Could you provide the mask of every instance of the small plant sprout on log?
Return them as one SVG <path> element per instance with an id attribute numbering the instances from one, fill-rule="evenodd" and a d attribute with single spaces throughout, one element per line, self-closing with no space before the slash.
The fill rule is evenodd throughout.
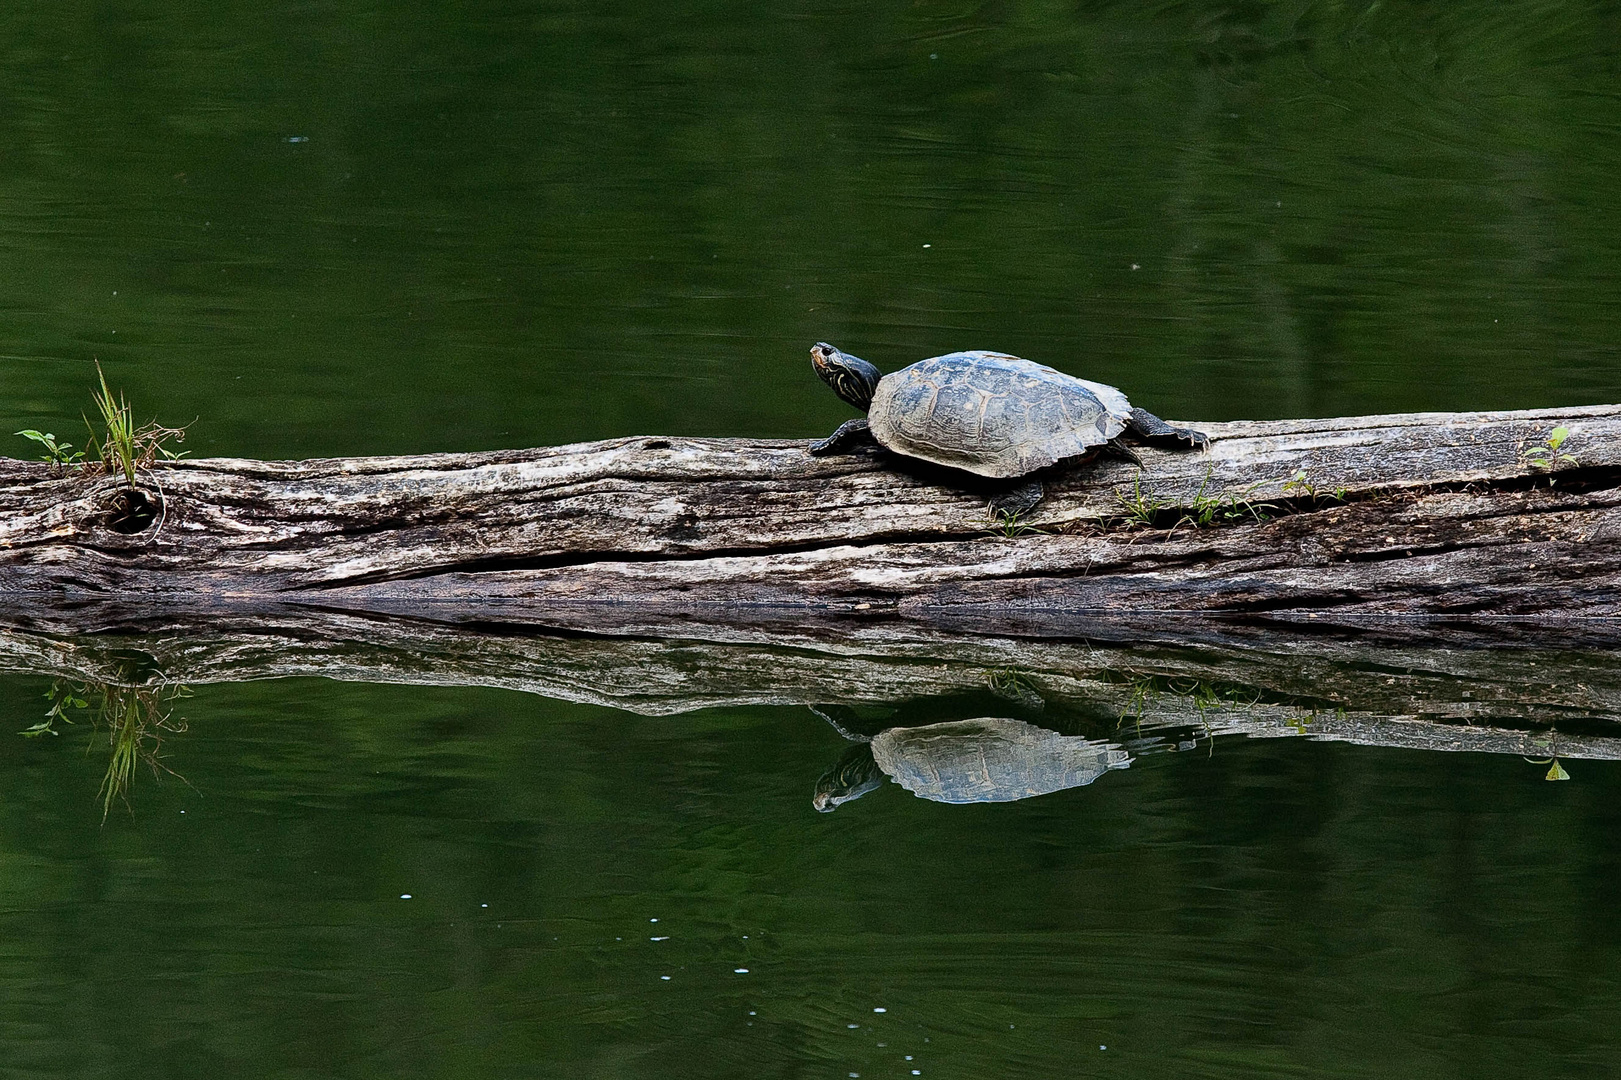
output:
<path id="1" fill-rule="evenodd" d="M 1254 503 L 1249 498 L 1263 482 L 1256 482 L 1237 494 L 1225 489 L 1218 494 L 1207 492 L 1211 479 L 1209 470 L 1193 498 L 1189 511 L 1183 514 L 1178 524 L 1188 523 L 1198 527 L 1210 526 L 1218 521 L 1230 522 L 1247 517 L 1258 523 L 1269 520 L 1278 507 L 1270 503 Z"/>
<path id="2" fill-rule="evenodd" d="M 1530 446 L 1522 451 L 1522 456 L 1527 463 L 1538 469 L 1551 470 L 1562 464 L 1579 465 L 1576 456 L 1560 451 L 1571 434 L 1569 427 L 1561 426 L 1554 428 L 1543 443 Z"/>
<path id="3" fill-rule="evenodd" d="M 1282 484 L 1282 491 L 1287 497 L 1303 497 L 1315 504 L 1328 500 L 1345 502 L 1347 491 L 1345 487 L 1336 487 L 1330 492 L 1321 491 L 1309 478 L 1307 470 L 1303 468 L 1298 470 Z"/>
<path id="4" fill-rule="evenodd" d="M 1257 481 L 1237 492 L 1224 488 L 1218 492 L 1211 490 L 1212 473 L 1208 470 L 1204 479 L 1178 515 L 1171 527 L 1173 533 L 1183 525 L 1201 528 L 1247 520 L 1260 523 L 1270 520 L 1279 509 L 1274 503 L 1252 501 L 1251 496 L 1268 481 Z M 1114 496 L 1119 511 L 1115 518 L 1129 528 L 1150 527 L 1162 520 L 1162 512 L 1179 509 L 1172 502 L 1142 492 L 1140 470 L 1129 495 L 1123 489 L 1115 489 Z"/>
<path id="5" fill-rule="evenodd" d="M 988 515 L 988 521 L 993 532 L 1007 539 L 1013 539 L 1028 533 L 1041 533 L 1047 530 L 1028 524 L 1025 512 L 1011 511 L 992 508 Z"/>
<path id="6" fill-rule="evenodd" d="M 1120 512 L 1119 517 L 1127 527 L 1148 527 L 1153 525 L 1158 514 L 1170 505 L 1167 501 L 1143 493 L 1141 484 L 1142 477 L 1140 468 L 1133 481 L 1131 494 L 1127 495 L 1122 489 L 1116 489 L 1114 495 Z"/>
<path id="7" fill-rule="evenodd" d="M 32 440 L 45 450 L 45 454 L 39 460 L 50 464 L 62 466 L 81 463 L 85 456 L 84 451 L 72 452 L 72 444 L 64 441 L 58 442 L 54 433 L 45 433 L 32 429 L 24 429 L 13 434 Z"/>

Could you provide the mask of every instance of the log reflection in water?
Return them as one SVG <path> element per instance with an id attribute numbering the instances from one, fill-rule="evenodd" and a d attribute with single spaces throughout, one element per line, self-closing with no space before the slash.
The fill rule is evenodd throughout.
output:
<path id="1" fill-rule="evenodd" d="M 1093 620 L 1085 625 L 1091 640 L 936 630 L 884 622 L 797 621 L 713 624 L 689 621 L 548 631 L 531 626 L 441 621 L 420 616 L 268 607 L 260 610 L 204 614 L 152 609 L 122 620 L 61 616 L 55 626 L 0 613 L 0 667 L 95 685 L 151 687 L 313 676 L 363 682 L 500 687 L 655 716 L 713 707 L 792 704 L 883 708 L 892 714 L 885 727 L 906 727 L 999 714 L 1122 746 L 1167 730 L 1266 737 L 1306 737 L 1380 746 L 1525 755 L 1534 758 L 1621 758 L 1621 675 L 1609 649 L 1560 650 L 1528 633 L 1516 647 L 1475 648 L 1467 634 L 1405 621 L 1360 634 L 1308 635 L 1193 619 L 1151 627 Z M 939 701 L 956 701 L 952 716 L 940 715 Z"/>

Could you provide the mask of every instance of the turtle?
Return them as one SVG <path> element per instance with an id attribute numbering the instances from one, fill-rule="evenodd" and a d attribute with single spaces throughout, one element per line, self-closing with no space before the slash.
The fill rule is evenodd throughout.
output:
<path id="1" fill-rule="evenodd" d="M 816 810 L 827 813 L 881 785 L 884 774 L 919 797 L 949 804 L 1013 801 L 1089 784 L 1110 770 L 1129 767 L 1132 755 L 1115 744 L 1064 735 L 1013 718 L 983 717 L 910 727 L 891 727 L 871 737 L 850 733 L 825 712 L 812 709 L 854 744 L 818 781 L 811 803 Z"/>
<path id="2" fill-rule="evenodd" d="M 875 442 L 893 453 L 994 480 L 1011 481 L 990 505 L 1003 514 L 1021 514 L 1036 505 L 1042 496 L 1041 483 L 1030 475 L 1064 460 L 1081 457 L 1111 444 L 1126 431 L 1143 440 L 1203 449 L 1211 442 L 1206 433 L 1170 424 L 1134 405 L 1115 387 L 1070 376 L 1051 367 L 1005 353 L 986 351 L 960 351 L 925 359 L 885 375 L 868 362 L 821 341 L 810 350 L 814 370 L 841 399 L 868 415 L 844 423 L 831 435 L 809 445 L 811 455 L 851 453 Z"/>

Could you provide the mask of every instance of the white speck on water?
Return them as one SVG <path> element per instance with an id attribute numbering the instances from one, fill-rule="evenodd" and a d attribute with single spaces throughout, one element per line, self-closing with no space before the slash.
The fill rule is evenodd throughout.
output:
<path id="1" fill-rule="evenodd" d="M 622 941 L 622 937 L 620 937 L 616 936 L 615 940 L 618 941 Z"/>
<path id="2" fill-rule="evenodd" d="M 926 243 L 921 246 L 925 249 L 928 249 L 932 248 L 932 244 Z"/>
<path id="3" fill-rule="evenodd" d="M 921 1075 L 921 1071 L 916 1069 L 911 1070 L 911 1075 L 917 1076 Z"/>
<path id="4" fill-rule="evenodd" d="M 910 1061 L 914 1059 L 912 1055 L 906 1055 L 905 1058 L 906 1061 Z"/>
<path id="5" fill-rule="evenodd" d="M 1099 1048 L 1101 1052 L 1102 1051 L 1106 1051 L 1108 1046 L 1100 1044 Z"/>
<path id="6" fill-rule="evenodd" d="M 657 918 L 650 918 L 650 923 L 656 923 L 660 920 Z"/>
<path id="7" fill-rule="evenodd" d="M 661 981 L 671 981 L 671 976 L 665 975 L 660 976 Z"/>
<path id="8" fill-rule="evenodd" d="M 412 894 L 401 894 L 399 899 L 405 900 L 413 899 Z"/>
<path id="9" fill-rule="evenodd" d="M 118 295 L 118 291 L 113 289 L 112 294 L 114 296 Z"/>
<path id="10" fill-rule="evenodd" d="M 309 141 L 308 136 L 289 136 L 284 140 L 289 143 L 304 143 Z"/>
<path id="11" fill-rule="evenodd" d="M 873 1010 L 874 1013 L 882 1014 L 887 1012 L 887 1009 L 883 1007 L 875 1007 Z"/>
<path id="12" fill-rule="evenodd" d="M 750 1010 L 752 1011 L 749 1011 L 748 1015 L 753 1016 L 758 1015 L 756 1011 Z"/>
<path id="13" fill-rule="evenodd" d="M 669 940 L 669 936 L 668 935 L 664 936 L 653 936 L 649 938 L 650 941 L 657 942 L 662 941 Z"/>
<path id="14" fill-rule="evenodd" d="M 749 969 L 741 967 L 734 969 L 734 973 L 741 974 L 749 973 Z"/>
<path id="15" fill-rule="evenodd" d="M 1133 263 L 1130 267 L 1131 271 L 1136 271 L 1140 269 L 1140 264 Z"/>
<path id="16" fill-rule="evenodd" d="M 487 903 L 483 903 L 482 905 L 481 903 L 481 908 L 488 908 L 489 905 Z"/>
<path id="17" fill-rule="evenodd" d="M 938 59 L 938 53 L 931 53 L 929 57 L 932 61 Z"/>
<path id="18" fill-rule="evenodd" d="M 851 1023 L 846 1025 L 848 1029 L 855 1029 L 859 1027 L 859 1024 Z"/>

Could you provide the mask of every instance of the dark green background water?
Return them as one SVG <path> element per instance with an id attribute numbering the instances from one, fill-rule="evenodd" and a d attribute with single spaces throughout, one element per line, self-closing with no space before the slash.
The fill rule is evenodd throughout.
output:
<path id="1" fill-rule="evenodd" d="M 165 740 L 165 761 L 186 780 L 139 778 L 130 803 L 101 825 L 96 790 L 106 750 L 81 724 L 56 741 L 0 740 L 0 1026 L 7 1076 L 433 1076 L 774 1077 L 922 1077 L 1611 1076 L 1618 1058 L 1621 772 L 1612 763 L 1568 762 L 1573 781 L 1552 785 L 1520 758 L 1419 754 L 1283 740 L 1218 742 L 1213 751 L 1144 757 L 1086 787 L 1011 805 L 945 806 L 888 785 L 825 816 L 810 809 L 811 786 L 846 744 L 805 708 L 738 709 L 652 719 L 499 691 L 372 687 L 302 681 L 201 688 L 178 708 L 190 729 Z M 23 727 L 44 680 L 11 678 L 0 721 Z"/>
<path id="2" fill-rule="evenodd" d="M 808 436 L 849 415 L 808 373 L 807 346 L 825 338 L 888 367 L 958 347 L 1004 348 L 1124 387 L 1158 412 L 1206 419 L 1541 405 L 1621 399 L 1621 13 L 1612 3 L 1272 4 L 473 3 L 138 4 L 13 5 L 0 23 L 0 320 L 6 353 L 0 411 L 34 427 L 75 423 L 93 356 L 148 410 L 194 426 L 196 450 L 258 457 L 527 446 L 642 432 Z"/>
<path id="3" fill-rule="evenodd" d="M 189 422 L 194 453 L 267 457 L 528 446 L 634 433 L 811 436 L 851 415 L 809 374 L 806 348 L 824 338 L 889 367 L 957 347 L 1005 348 L 1124 388 L 1156 413 L 1206 419 L 1621 401 L 1621 11 L 1614 3 L 1261 3 L 527 4 L 10 4 L 0 21 L 0 436 L 26 425 L 78 438 L 96 357 L 146 416 Z M 1223 1076 L 1611 1075 L 1617 1066 L 1617 769 L 1589 762 L 1561 785 L 1521 762 L 1281 742 L 1226 744 L 1209 760 L 1151 759 L 1091 787 L 1017 805 L 950 808 L 887 787 L 829 817 L 810 811 L 809 788 L 841 743 L 805 711 L 743 709 L 656 721 L 512 694 L 290 682 L 200 689 L 169 752 L 187 784 L 146 782 L 101 826 L 88 732 L 0 746 L 0 1075 L 211 1076 Z M 41 679 L 0 677 L 0 716 L 16 730 L 39 719 Z"/>

